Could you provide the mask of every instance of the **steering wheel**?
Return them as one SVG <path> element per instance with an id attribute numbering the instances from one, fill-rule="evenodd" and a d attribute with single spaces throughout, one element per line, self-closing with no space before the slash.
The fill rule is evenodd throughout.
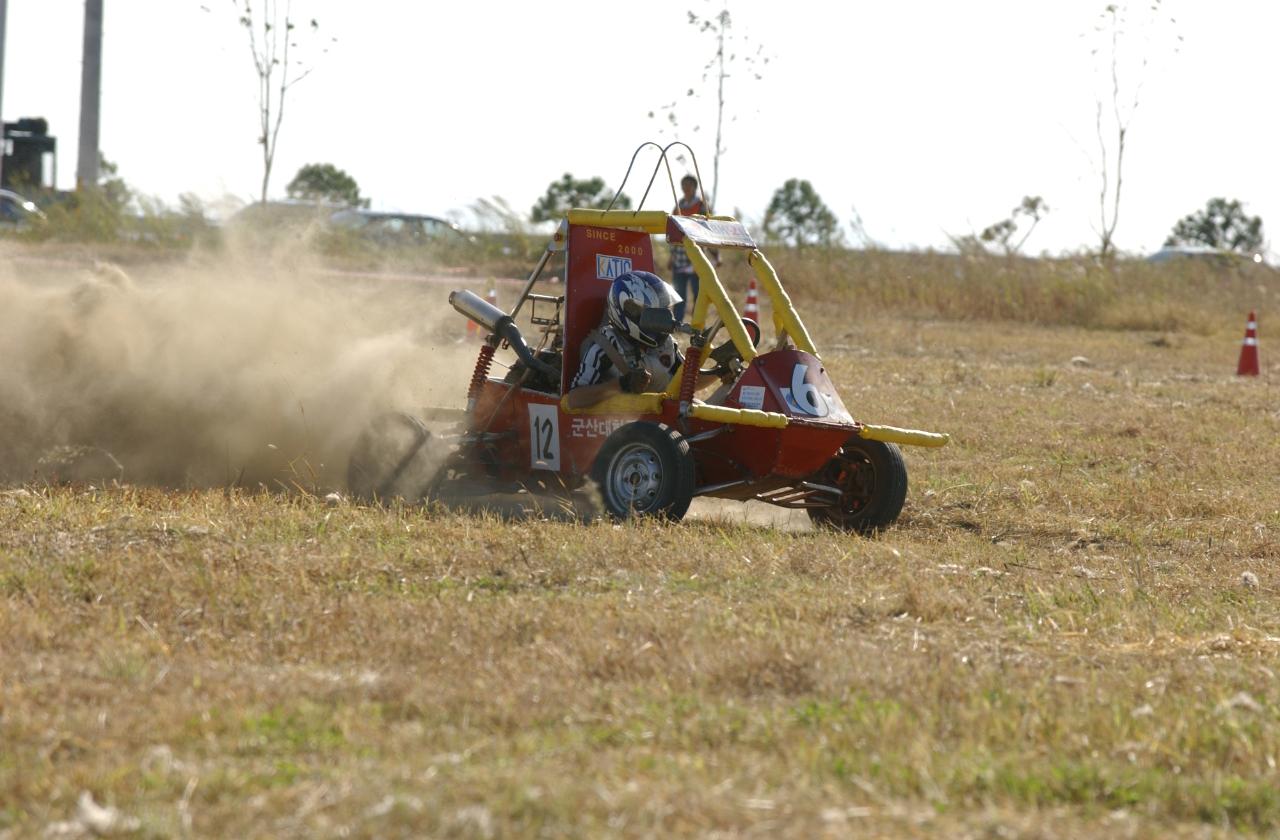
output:
<path id="1" fill-rule="evenodd" d="M 716 375 L 722 377 L 731 370 L 733 362 L 742 360 L 742 355 L 731 339 L 708 352 L 707 358 L 716 363 L 714 367 L 700 370 L 700 373 Z M 758 347 L 761 339 L 761 329 L 758 323 L 753 319 L 743 317 L 742 324 L 747 332 L 753 347 Z M 722 322 L 716 325 L 711 334 L 712 339 L 723 326 Z"/>

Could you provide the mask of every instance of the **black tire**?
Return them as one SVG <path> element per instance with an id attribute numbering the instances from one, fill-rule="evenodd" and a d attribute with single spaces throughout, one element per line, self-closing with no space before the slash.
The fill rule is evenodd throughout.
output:
<path id="1" fill-rule="evenodd" d="M 638 421 L 619 427 L 604 443 L 592 467 L 591 476 L 598 486 L 604 506 L 611 517 L 621 519 L 639 515 L 656 516 L 678 521 L 685 515 L 692 500 L 695 483 L 695 466 L 689 445 L 679 433 L 660 423 Z"/>
<path id="2" fill-rule="evenodd" d="M 364 502 L 385 502 L 399 499 L 415 503 L 421 499 L 438 467 L 430 450 L 431 434 L 421 420 L 408 414 L 393 412 L 377 416 L 358 438 L 349 457 L 347 478 L 348 490 L 353 497 Z"/>
<path id="3" fill-rule="evenodd" d="M 807 509 L 813 523 L 858 533 L 865 534 L 890 526 L 898 518 L 905 500 L 908 484 L 906 467 L 899 448 L 895 444 L 852 437 L 841 449 L 811 480 L 815 483 L 838 487 L 843 491 L 840 502 L 829 507 Z"/>

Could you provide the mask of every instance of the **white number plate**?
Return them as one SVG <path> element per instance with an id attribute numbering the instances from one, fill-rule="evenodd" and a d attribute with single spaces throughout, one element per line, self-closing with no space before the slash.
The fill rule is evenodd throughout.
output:
<path id="1" fill-rule="evenodd" d="M 560 470 L 560 449 L 558 419 L 558 407 L 554 405 L 529 404 L 531 468 L 556 471 Z"/>
<path id="2" fill-rule="evenodd" d="M 789 408 L 795 413 L 801 413 L 821 418 L 826 416 L 830 410 L 829 402 L 813 383 L 809 381 L 809 366 L 804 363 L 797 363 L 793 370 L 790 388 L 781 389 Z"/>

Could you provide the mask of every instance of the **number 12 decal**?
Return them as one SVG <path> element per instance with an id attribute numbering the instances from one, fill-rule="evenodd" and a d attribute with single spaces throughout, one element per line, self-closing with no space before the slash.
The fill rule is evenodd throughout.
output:
<path id="1" fill-rule="evenodd" d="M 529 404 L 531 468 L 558 471 L 560 467 L 560 452 L 558 422 L 558 407 L 554 405 Z"/>

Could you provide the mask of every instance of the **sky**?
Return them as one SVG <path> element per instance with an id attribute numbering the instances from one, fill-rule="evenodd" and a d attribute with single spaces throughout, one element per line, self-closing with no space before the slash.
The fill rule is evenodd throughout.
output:
<path id="1" fill-rule="evenodd" d="M 789 178 L 807 178 L 842 222 L 860 216 L 870 239 L 887 248 L 939 248 L 1007 216 L 1025 195 L 1040 195 L 1051 210 L 1026 243 L 1028 253 L 1065 253 L 1097 245 L 1100 179 L 1097 105 L 1102 102 L 1114 151 L 1108 47 L 1095 30 L 1106 3 L 1081 0 L 918 0 L 914 2 L 730 1 L 733 41 L 716 209 L 759 222 L 774 190 Z M 689 11 L 714 15 L 720 0 L 632 3 L 567 0 L 555 3 L 292 0 L 295 17 L 320 24 L 295 53 L 313 72 L 289 92 L 270 193 L 278 198 L 301 164 L 328 161 L 352 174 L 375 208 L 467 218 L 477 198 L 499 196 L 524 213 L 559 175 L 599 176 L 615 188 L 641 141 L 682 139 L 693 147 L 705 180 L 711 180 L 716 110 L 714 78 L 702 79 L 715 43 L 687 21 Z M 1233 198 L 1280 231 L 1280 115 L 1275 94 L 1280 75 L 1280 4 L 1264 0 L 1163 0 L 1154 14 L 1148 2 L 1134 4 L 1117 49 L 1123 117 L 1129 122 L 1116 245 L 1137 255 L 1158 249 L 1175 221 L 1218 196 Z M 232 0 L 105 0 L 100 149 L 137 191 L 172 202 L 182 193 L 252 200 L 261 180 L 256 74 Z M 9 0 L 2 117 L 44 116 L 59 139 L 58 186 L 75 184 L 84 0 Z M 638 199 L 651 162 L 625 188 Z M 675 133 L 660 109 L 677 101 Z M 669 206 L 670 188 L 645 206 Z M 741 56 L 769 58 L 748 69 Z"/>

